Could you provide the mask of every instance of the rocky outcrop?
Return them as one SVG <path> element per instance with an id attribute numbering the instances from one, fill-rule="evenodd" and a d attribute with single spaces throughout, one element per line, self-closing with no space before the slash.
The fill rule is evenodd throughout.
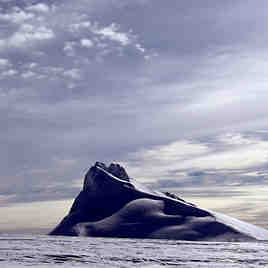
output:
<path id="1" fill-rule="evenodd" d="M 84 182 L 83 189 L 75 199 L 69 213 L 61 222 L 50 234 L 57 235 L 76 235 L 73 231 L 74 224 L 91 221 L 94 222 L 110 216 L 120 209 L 126 204 L 135 198 L 131 190 L 124 187 L 124 185 L 115 181 L 112 184 L 107 174 L 102 171 L 104 170 L 117 177 L 121 180 L 127 183 L 129 182 L 129 178 L 125 170 L 120 165 L 112 164 L 107 168 L 103 163 L 97 162 L 94 166 L 90 168 L 85 177 Z"/>
<path id="2" fill-rule="evenodd" d="M 90 168 L 85 177 L 84 182 L 83 189 L 76 198 L 68 214 L 50 234 L 53 235 L 82 235 L 86 236 L 119 237 L 152 238 L 176 239 L 189 240 L 213 240 L 220 241 L 258 239 L 268 239 L 268 231 L 264 229 L 236 220 L 227 216 L 201 209 L 171 193 L 165 193 L 153 191 L 142 185 L 132 178 L 130 178 L 124 168 L 117 164 L 112 164 L 107 167 L 104 163 L 97 162 L 94 166 Z"/>

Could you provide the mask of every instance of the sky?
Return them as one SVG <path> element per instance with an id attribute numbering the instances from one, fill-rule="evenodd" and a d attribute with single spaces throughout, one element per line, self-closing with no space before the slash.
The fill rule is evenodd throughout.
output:
<path id="1" fill-rule="evenodd" d="M 67 213 L 73 199 L 80 191 L 85 173 L 96 161 L 121 163 L 131 176 L 155 189 L 176 192 L 184 198 L 205 208 L 214 209 L 268 228 L 267 192 L 268 188 L 268 131 L 267 127 L 268 75 L 268 64 L 267 1 L 230 0 L 176 1 L 142 0 L 78 0 L 0 0 L 0 205 L 0 209 L 6 217 L 0 220 L 0 231 L 12 231 L 50 229 Z"/>

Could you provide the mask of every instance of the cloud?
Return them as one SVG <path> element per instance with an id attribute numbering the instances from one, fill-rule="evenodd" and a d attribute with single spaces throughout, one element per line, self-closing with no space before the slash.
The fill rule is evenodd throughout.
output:
<path id="1" fill-rule="evenodd" d="M 95 33 L 101 36 L 101 38 L 105 38 L 109 39 L 113 41 L 116 41 L 120 43 L 124 46 L 125 46 L 131 43 L 130 38 L 128 34 L 123 32 L 120 32 L 119 29 L 118 25 L 117 25 L 113 23 L 112 24 L 107 27 L 106 27 L 99 29 L 94 29 L 94 33 Z"/>
<path id="2" fill-rule="evenodd" d="M 82 47 L 90 48 L 95 44 L 89 39 L 81 39 L 80 42 Z"/>
<path id="3" fill-rule="evenodd" d="M 81 79 L 81 74 L 79 69 L 72 69 L 64 71 L 63 75 L 68 78 L 75 79 L 73 80 L 77 80 Z"/>
<path id="4" fill-rule="evenodd" d="M 1 74 L 0 72 L 0 78 L 3 78 L 10 77 L 14 76 L 18 74 L 18 71 L 14 69 L 10 69 L 5 71 L 4 70 Z"/>
<path id="5" fill-rule="evenodd" d="M 68 56 L 74 56 L 75 54 L 75 50 L 76 42 L 72 41 L 68 41 L 66 42 L 65 43 L 63 49 L 63 50 L 66 54 Z"/>
<path id="6" fill-rule="evenodd" d="M 187 185 L 215 185 L 219 184 L 233 185 L 234 183 L 243 184 L 251 183 L 255 184 L 264 183 L 268 171 L 259 172 L 256 181 L 256 174 L 252 171 L 257 171 L 263 168 L 267 170 L 268 148 L 268 141 L 255 136 L 244 136 L 240 133 L 228 134 L 218 136 L 211 142 L 199 143 L 197 142 L 184 140 L 162 146 L 140 151 L 129 155 L 129 160 L 126 164 L 134 177 L 140 177 L 146 182 L 161 181 L 161 186 L 165 185 L 165 178 L 167 181 L 167 187 L 171 187 L 169 181 L 173 181 L 173 188 L 177 184 L 178 186 Z"/>
<path id="7" fill-rule="evenodd" d="M 25 11 L 15 6 L 11 12 L 12 13 L 0 14 L 0 22 L 1 20 L 6 22 L 19 24 L 31 19 L 35 18 L 35 15 L 31 13 Z"/>
<path id="8" fill-rule="evenodd" d="M 98 61 L 101 60 L 108 55 L 116 53 L 122 54 L 124 49 L 126 49 L 126 47 L 130 47 L 137 52 L 142 53 L 146 53 L 145 56 L 149 56 L 150 53 L 147 54 L 145 48 L 139 43 L 138 36 L 134 34 L 130 28 L 128 31 L 122 31 L 120 25 L 113 23 L 107 26 L 103 26 L 98 22 L 94 21 L 92 22 L 87 19 L 77 22 L 70 23 L 68 26 L 69 31 L 72 35 L 76 35 L 81 36 L 80 43 L 73 41 L 67 41 L 64 46 L 64 50 L 68 56 L 72 56 L 77 55 L 78 50 L 80 45 L 81 47 L 90 48 L 95 47 L 94 54 L 95 52 L 95 57 Z"/>
<path id="9" fill-rule="evenodd" d="M 54 38 L 55 36 L 53 30 L 48 28 L 45 26 L 34 26 L 30 24 L 23 24 L 19 27 L 18 31 L 14 32 L 11 36 L 6 39 L 4 39 L 0 40 L 0 47 L 8 49 L 10 47 L 19 49 L 24 47 L 28 47 L 32 45 L 36 42 L 40 42 L 49 40 Z"/>
<path id="10" fill-rule="evenodd" d="M 39 3 L 31 6 L 29 6 L 27 7 L 26 10 L 36 12 L 46 13 L 50 11 L 49 5 L 48 7 L 47 5 L 43 3 Z"/>
<path id="11" fill-rule="evenodd" d="M 8 59 L 6 59 L 0 58 L 0 69 L 4 69 L 11 66 L 11 65 Z"/>
<path id="12" fill-rule="evenodd" d="M 36 74 L 35 73 L 31 71 L 28 71 L 26 72 L 20 75 L 23 77 L 21 78 L 25 78 L 26 79 L 34 77 Z"/>
<path id="13" fill-rule="evenodd" d="M 69 30 L 74 33 L 79 32 L 82 30 L 91 30 L 92 26 L 93 27 L 96 27 L 94 23 L 94 26 L 92 24 L 90 21 L 80 21 L 82 22 L 74 23 L 70 24 L 69 26 Z"/>
<path id="14" fill-rule="evenodd" d="M 18 32 L 17 32 L 7 41 L 9 45 L 19 47 L 32 42 L 52 39 L 54 36 L 54 34 L 52 30 L 44 26 L 36 27 L 33 26 L 29 24 L 24 24 L 19 30 Z"/>
<path id="15" fill-rule="evenodd" d="M 131 176 L 140 178 L 146 181 L 154 181 L 161 178 L 165 177 L 167 178 L 169 170 L 175 169 L 179 169 L 181 164 L 189 159 L 193 159 L 206 155 L 210 152 L 210 149 L 204 144 L 193 142 L 186 140 L 182 140 L 166 145 L 154 147 L 150 149 L 146 149 L 133 153 L 128 156 L 129 162 L 123 164 L 127 166 Z M 180 175 L 184 175 L 183 174 L 184 169 L 181 169 Z"/>

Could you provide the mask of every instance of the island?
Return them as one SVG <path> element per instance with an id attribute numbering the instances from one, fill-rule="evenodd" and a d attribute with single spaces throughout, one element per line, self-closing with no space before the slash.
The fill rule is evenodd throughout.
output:
<path id="1" fill-rule="evenodd" d="M 171 193 L 152 190 L 129 176 L 123 167 L 118 164 L 113 163 L 108 166 L 100 162 L 96 162 L 85 175 L 83 188 L 79 194 L 75 199 L 71 208 L 68 214 L 49 234 L 54 235 L 82 236 L 103 237 L 138 238 L 163 239 L 189 240 L 191 241 L 237 241 L 268 240 L 268 230 L 233 218 L 223 214 L 200 208 L 195 205 L 184 200 L 176 195 Z"/>

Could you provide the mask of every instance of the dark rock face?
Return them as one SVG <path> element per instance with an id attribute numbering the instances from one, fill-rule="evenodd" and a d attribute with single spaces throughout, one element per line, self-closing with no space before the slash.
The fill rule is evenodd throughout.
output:
<path id="1" fill-rule="evenodd" d="M 99 169 L 97 167 L 101 168 L 105 170 L 127 182 L 130 180 L 125 170 L 121 166 L 113 164 L 107 167 L 102 163 L 97 162 L 94 166 L 90 168 L 85 177 L 84 182 L 83 189 L 76 198 L 71 208 L 69 213 L 55 229 L 49 234 L 56 235 L 75 235 L 72 229 L 75 224 L 83 222 L 94 222 L 105 218 L 112 215 L 130 201 L 136 199 L 130 190 L 123 188 L 123 186 L 119 184 L 114 184 L 110 183 L 109 178 L 107 181 L 106 175 Z M 123 192 L 125 194 L 119 194 Z"/>
<path id="2" fill-rule="evenodd" d="M 112 164 L 107 167 L 104 163 L 97 162 L 94 166 L 90 168 L 85 177 L 84 182 L 83 189 L 76 198 L 68 214 L 50 234 L 53 235 L 72 235 L 76 236 L 81 235 L 87 236 L 118 237 L 153 238 L 175 239 L 188 240 L 214 240 L 218 241 L 237 240 L 246 240 L 255 238 L 251 231 L 251 226 L 246 228 L 239 221 L 239 228 L 235 227 L 232 220 L 227 219 L 221 220 L 219 214 L 215 214 L 199 208 L 192 204 L 187 202 L 173 194 L 152 191 L 141 185 L 133 179 L 129 177 L 124 168 L 117 164 Z M 252 226 L 259 232 L 263 232 L 268 231 Z M 243 231 L 249 228 L 249 232 Z"/>

